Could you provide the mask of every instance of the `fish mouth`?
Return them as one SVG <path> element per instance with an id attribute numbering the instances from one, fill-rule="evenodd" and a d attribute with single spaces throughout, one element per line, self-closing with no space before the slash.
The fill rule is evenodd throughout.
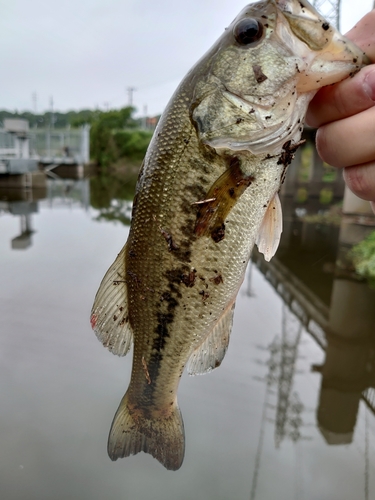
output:
<path id="1" fill-rule="evenodd" d="M 334 26 L 326 21 L 313 6 L 304 0 L 273 0 L 278 10 L 277 25 L 276 29 L 280 40 L 301 60 L 298 64 L 299 76 L 297 91 L 302 92 L 309 92 L 342 80 L 348 76 L 356 73 L 365 65 L 370 64 L 370 60 L 363 51 L 351 41 L 339 33 Z"/>

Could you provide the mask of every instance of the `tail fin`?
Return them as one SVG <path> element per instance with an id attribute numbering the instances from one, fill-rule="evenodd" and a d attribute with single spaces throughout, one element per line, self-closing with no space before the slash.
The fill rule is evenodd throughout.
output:
<path id="1" fill-rule="evenodd" d="M 108 439 L 108 453 L 110 458 L 114 461 L 120 458 L 136 454 L 142 451 L 150 454 L 155 458 L 168 470 L 177 470 L 181 467 L 184 457 L 185 442 L 183 420 L 178 406 L 177 401 L 167 417 L 153 418 L 146 418 L 145 414 L 140 410 L 130 411 L 127 402 L 127 394 L 125 394 L 114 417 Z"/>

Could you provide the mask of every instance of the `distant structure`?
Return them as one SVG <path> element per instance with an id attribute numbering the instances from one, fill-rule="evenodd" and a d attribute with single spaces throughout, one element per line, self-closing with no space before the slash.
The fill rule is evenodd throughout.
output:
<path id="1" fill-rule="evenodd" d="M 37 170 L 38 166 L 37 159 L 30 158 L 30 149 L 29 124 L 27 120 L 21 119 L 4 119 L 3 128 L 0 128 L 0 174 L 6 173 L 11 174 L 22 174 L 28 172 Z"/>
<path id="2" fill-rule="evenodd" d="M 79 128 L 71 128 L 69 125 L 66 129 L 48 128 L 31 128 L 29 134 L 31 155 L 39 160 L 39 163 L 46 165 L 68 165 L 70 164 L 81 165 L 89 163 L 90 158 L 89 154 L 90 144 L 90 126 L 86 124 Z"/>
<path id="3" fill-rule="evenodd" d="M 150 117 L 146 116 L 144 122 L 145 120 L 145 128 L 152 131 L 155 130 L 155 129 L 160 118 L 160 116 L 156 116 Z"/>
<path id="4" fill-rule="evenodd" d="M 85 125 L 79 129 L 54 129 L 50 127 L 45 129 L 35 128 L 30 129 L 28 121 L 23 119 L 4 119 L 3 126 L 0 130 L 0 174 L 14 174 L 18 175 L 38 170 L 38 164 L 46 166 L 69 165 L 83 165 L 89 163 L 89 152 L 90 142 L 89 137 L 90 125 Z"/>
<path id="5" fill-rule="evenodd" d="M 314 0 L 313 5 L 327 20 L 329 22 L 333 24 L 336 28 L 340 30 L 340 8 L 341 0 Z"/>

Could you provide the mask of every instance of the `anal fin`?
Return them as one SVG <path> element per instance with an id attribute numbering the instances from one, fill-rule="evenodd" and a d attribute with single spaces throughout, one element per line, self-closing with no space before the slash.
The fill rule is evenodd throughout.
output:
<path id="1" fill-rule="evenodd" d="M 208 373 L 220 365 L 226 353 L 228 347 L 230 335 L 232 327 L 235 302 L 233 302 L 224 312 L 212 331 L 199 347 L 192 353 L 189 359 L 187 369 L 189 375 L 196 375 Z"/>
<path id="2" fill-rule="evenodd" d="M 105 275 L 100 285 L 95 298 L 91 313 L 91 325 L 98 338 L 108 350 L 117 355 L 124 356 L 130 349 L 133 339 L 132 331 L 129 322 L 127 292 L 127 285 L 125 279 L 125 261 L 126 245 L 125 245 Z"/>
<path id="3" fill-rule="evenodd" d="M 277 192 L 268 206 L 259 231 L 256 242 L 259 252 L 263 253 L 266 261 L 270 261 L 275 254 L 279 245 L 280 240 L 283 227 L 281 203 Z"/>

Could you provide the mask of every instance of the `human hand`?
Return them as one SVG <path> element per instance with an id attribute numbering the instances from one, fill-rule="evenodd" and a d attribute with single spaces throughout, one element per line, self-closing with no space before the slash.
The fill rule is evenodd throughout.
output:
<path id="1" fill-rule="evenodd" d="M 312 100 L 307 115 L 307 123 L 314 127 L 319 127 L 316 136 L 316 143 L 318 152 L 322 159 L 331 165 L 343 169 L 345 182 L 351 190 L 362 199 L 369 200 L 375 214 L 375 63 L 364 68 L 353 77 L 332 86 L 322 88 Z M 375 9 L 364 17 L 357 24 L 346 36 L 352 40 L 367 54 L 371 61 L 375 61 Z"/>

